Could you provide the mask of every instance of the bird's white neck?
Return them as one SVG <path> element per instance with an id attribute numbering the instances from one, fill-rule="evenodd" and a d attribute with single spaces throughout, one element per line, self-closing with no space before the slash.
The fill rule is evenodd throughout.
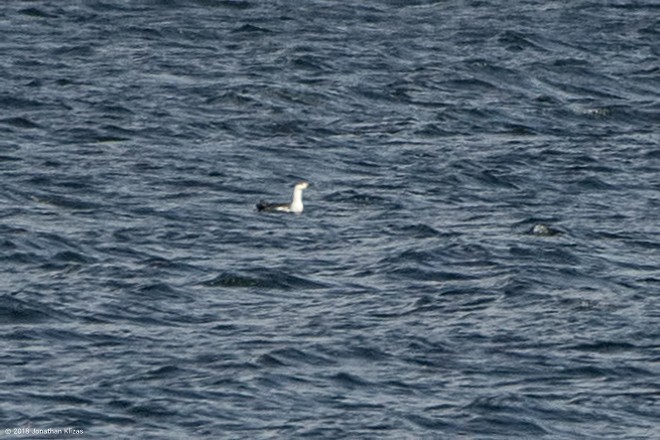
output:
<path id="1" fill-rule="evenodd" d="M 300 188 L 295 188 L 293 193 L 293 197 L 291 205 L 290 211 L 295 213 L 299 213 L 303 211 L 302 192 L 303 190 Z"/>

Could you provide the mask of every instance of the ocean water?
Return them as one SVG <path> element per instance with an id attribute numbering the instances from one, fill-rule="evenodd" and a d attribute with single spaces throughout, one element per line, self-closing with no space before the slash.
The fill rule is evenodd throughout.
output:
<path id="1" fill-rule="evenodd" d="M 660 6 L 651 0 L 497 1 L 492 0 L 236 1 L 7 1 L 0 8 L 0 432 L 1 438 L 278 439 L 645 439 L 660 438 L 660 66 Z M 254 209 L 258 200 L 287 201 L 295 181 L 309 180 L 302 215 L 262 214 Z M 532 234 L 537 224 L 548 225 L 557 234 Z"/>

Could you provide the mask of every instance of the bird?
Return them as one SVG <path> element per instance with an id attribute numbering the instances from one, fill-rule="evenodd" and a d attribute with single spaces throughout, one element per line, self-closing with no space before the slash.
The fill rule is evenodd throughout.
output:
<path id="1" fill-rule="evenodd" d="M 302 191 L 308 187 L 309 183 L 305 181 L 301 181 L 295 184 L 293 194 L 292 201 L 289 203 L 272 203 L 262 200 L 256 205 L 258 211 L 271 212 L 275 212 L 294 213 L 299 214 L 303 212 Z"/>
<path id="2" fill-rule="evenodd" d="M 561 231 L 554 229 L 549 227 L 544 224 L 538 224 L 534 225 L 534 226 L 530 231 L 531 235 L 546 236 L 552 236 L 561 234 Z"/>

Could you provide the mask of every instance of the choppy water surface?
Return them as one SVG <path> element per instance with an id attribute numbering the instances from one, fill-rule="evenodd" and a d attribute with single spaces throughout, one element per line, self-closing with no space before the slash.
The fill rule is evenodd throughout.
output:
<path id="1" fill-rule="evenodd" d="M 10 0 L 0 10 L 0 135 L 0 314 L 1 332 L 0 429 L 79 429 L 85 438 L 375 438 L 458 438 L 647 439 L 659 433 L 660 286 L 659 7 L 652 1 L 499 2 L 489 1 L 232 1 L 70 2 Z M 258 214 L 253 205 L 260 199 L 287 201 L 295 181 L 310 180 L 302 216 Z M 30 432 L 6 438 L 72 438 L 72 434 L 43 435 Z M 535 224 L 549 225 L 558 235 L 530 234 Z"/>

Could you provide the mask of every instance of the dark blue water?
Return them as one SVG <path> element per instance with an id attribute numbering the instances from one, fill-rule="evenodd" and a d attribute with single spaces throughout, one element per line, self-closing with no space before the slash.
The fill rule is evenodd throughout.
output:
<path id="1" fill-rule="evenodd" d="M 658 439 L 660 351 L 660 7 L 653 1 L 339 1 L 10 1 L 0 7 L 0 425 L 3 438 L 452 439 Z M 302 215 L 257 214 L 257 200 L 286 201 L 300 178 L 311 181 Z M 530 234 L 536 224 L 548 225 L 556 235 Z"/>

